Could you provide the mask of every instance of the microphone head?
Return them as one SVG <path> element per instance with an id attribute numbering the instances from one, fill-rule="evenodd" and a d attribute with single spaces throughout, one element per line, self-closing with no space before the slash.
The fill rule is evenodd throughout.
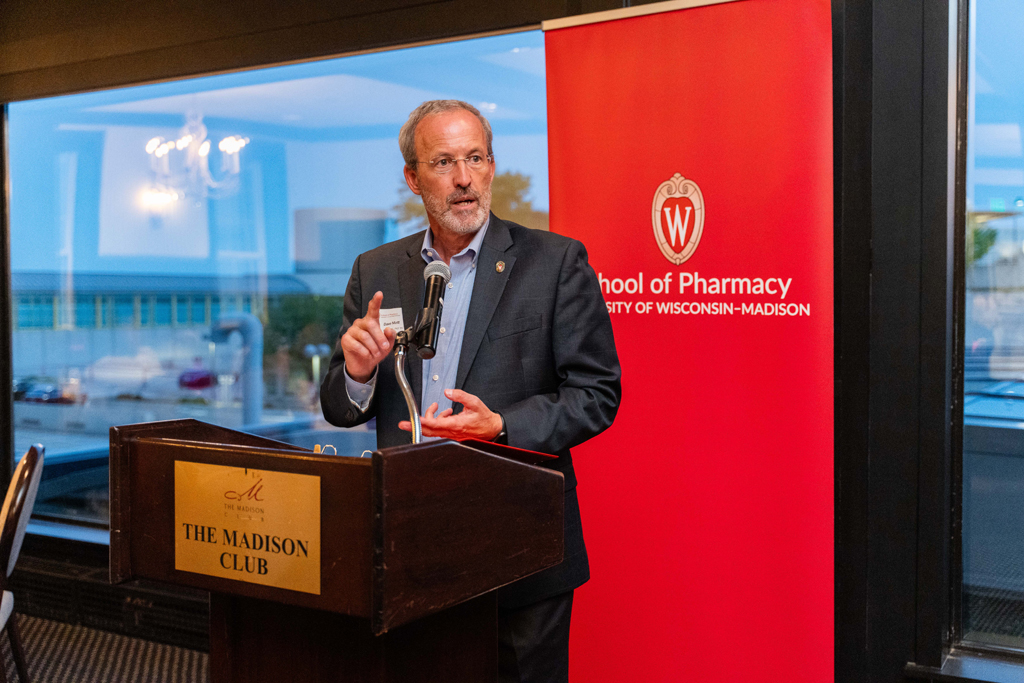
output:
<path id="1" fill-rule="evenodd" d="M 428 263 L 424 271 L 424 281 L 429 280 L 429 278 L 435 275 L 440 275 L 446 284 L 450 281 L 451 275 L 449 267 L 442 261 L 438 260 L 435 260 Z"/>

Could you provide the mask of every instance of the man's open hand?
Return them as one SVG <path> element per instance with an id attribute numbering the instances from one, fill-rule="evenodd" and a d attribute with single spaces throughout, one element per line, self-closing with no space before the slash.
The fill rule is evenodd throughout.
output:
<path id="1" fill-rule="evenodd" d="M 371 378 L 376 367 L 388 354 L 393 346 L 395 333 L 390 327 L 382 331 L 380 325 L 380 310 L 384 294 L 378 290 L 369 303 L 367 314 L 353 323 L 341 338 L 340 343 L 345 359 L 345 370 L 352 379 L 363 384 Z"/>
<path id="2" fill-rule="evenodd" d="M 492 411 L 476 396 L 457 389 L 446 389 L 445 396 L 454 402 L 463 404 L 463 410 L 457 415 L 449 408 L 436 415 L 438 403 L 431 404 L 421 419 L 422 432 L 424 436 L 448 438 L 455 440 L 476 439 L 487 441 L 493 440 L 501 431 L 502 419 L 498 414 Z M 401 421 L 398 426 L 401 430 L 408 431 L 412 429 L 410 421 Z"/>

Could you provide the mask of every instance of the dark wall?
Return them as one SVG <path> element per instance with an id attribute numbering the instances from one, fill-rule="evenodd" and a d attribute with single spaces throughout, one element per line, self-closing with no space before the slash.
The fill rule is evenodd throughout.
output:
<path id="1" fill-rule="evenodd" d="M 548 19 L 621 7 L 622 0 L 519 0 L 510 3 L 481 0 L 165 0 L 6 0 L 0 3 L 0 101 L 11 101 L 325 56 L 408 43 L 533 25 Z"/>

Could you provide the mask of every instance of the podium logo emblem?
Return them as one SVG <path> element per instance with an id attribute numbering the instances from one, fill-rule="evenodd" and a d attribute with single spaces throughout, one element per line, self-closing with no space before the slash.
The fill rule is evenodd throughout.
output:
<path id="1" fill-rule="evenodd" d="M 685 178 L 677 172 L 672 178 L 662 183 L 655 192 L 652 208 L 652 220 L 655 237 L 662 254 L 675 265 L 680 265 L 689 259 L 697 249 L 702 233 L 705 214 L 704 202 L 700 188 L 693 180 Z"/>

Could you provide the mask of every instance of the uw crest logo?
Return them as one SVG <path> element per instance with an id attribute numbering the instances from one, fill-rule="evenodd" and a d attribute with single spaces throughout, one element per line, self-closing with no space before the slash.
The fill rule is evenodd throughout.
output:
<path id="1" fill-rule="evenodd" d="M 672 178 L 662 183 L 655 193 L 652 208 L 652 222 L 656 240 L 663 255 L 675 265 L 680 265 L 691 257 L 696 250 L 700 240 L 704 223 L 705 209 L 702 194 L 699 187 L 693 180 L 687 179 L 676 173 Z"/>

